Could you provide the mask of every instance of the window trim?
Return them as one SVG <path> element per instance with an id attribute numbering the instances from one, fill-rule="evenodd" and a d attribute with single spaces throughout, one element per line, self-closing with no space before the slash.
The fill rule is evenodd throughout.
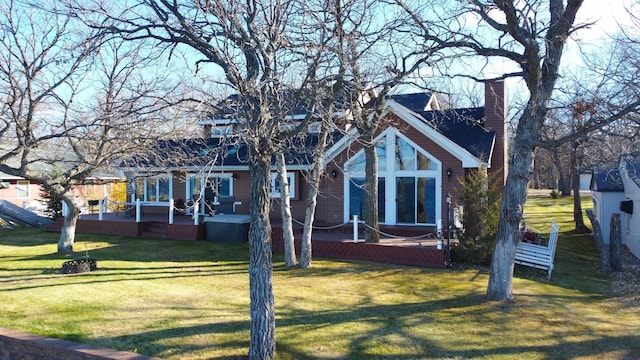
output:
<path id="1" fill-rule="evenodd" d="M 160 175 L 147 177 L 137 178 L 136 180 L 143 180 L 142 183 L 143 190 L 142 191 L 142 197 L 139 201 L 154 203 L 168 203 L 173 196 L 173 178 L 171 174 L 164 175 Z M 168 197 L 167 201 L 160 201 L 160 180 L 163 179 L 167 181 L 168 189 Z M 149 200 L 150 196 L 148 189 L 151 179 L 155 182 L 155 195 L 156 200 L 154 201 Z M 134 191 L 134 195 L 137 195 L 138 191 L 138 182 L 136 181 L 134 183 L 136 187 Z"/>
<path id="2" fill-rule="evenodd" d="M 16 192 L 17 190 L 16 197 L 19 198 L 29 198 L 30 196 L 30 181 L 28 180 L 17 180 L 16 183 Z M 25 195 L 21 195 L 21 193 L 27 194 Z"/>
<path id="3" fill-rule="evenodd" d="M 297 199 L 296 172 L 287 172 L 287 177 L 289 184 L 289 193 L 290 191 L 289 198 L 292 199 Z M 271 172 L 270 181 L 270 197 L 273 198 L 277 198 L 277 199 L 281 198 L 281 194 L 279 189 L 277 189 L 276 185 L 278 174 L 277 172 Z"/>

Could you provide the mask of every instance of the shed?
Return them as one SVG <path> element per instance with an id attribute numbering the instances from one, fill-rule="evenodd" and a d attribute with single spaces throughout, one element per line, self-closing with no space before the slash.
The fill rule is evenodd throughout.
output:
<path id="1" fill-rule="evenodd" d="M 619 204 L 624 198 L 624 188 L 618 168 L 606 168 L 604 169 L 597 169 L 593 171 L 590 188 L 592 192 L 593 206 L 594 215 L 601 225 L 603 240 L 605 244 L 609 244 L 610 232 L 610 221 L 612 213 L 620 213 Z"/>

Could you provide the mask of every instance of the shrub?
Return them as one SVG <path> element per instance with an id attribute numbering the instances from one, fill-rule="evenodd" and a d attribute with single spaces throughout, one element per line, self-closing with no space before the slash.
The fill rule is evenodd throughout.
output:
<path id="1" fill-rule="evenodd" d="M 483 168 L 475 171 L 470 171 L 466 177 L 460 181 L 463 188 L 463 202 L 464 206 L 463 217 L 464 230 L 458 231 L 460 244 L 453 249 L 451 255 L 454 262 L 477 265 L 489 265 L 495 244 L 501 198 L 501 193 L 498 189 L 496 176 L 487 174 L 487 170 Z"/>

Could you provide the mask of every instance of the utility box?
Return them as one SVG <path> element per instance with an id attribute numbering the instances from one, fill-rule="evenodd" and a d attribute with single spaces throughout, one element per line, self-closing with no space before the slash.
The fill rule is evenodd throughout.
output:
<path id="1" fill-rule="evenodd" d="M 220 214 L 204 218 L 205 230 L 205 240 L 209 241 L 224 242 L 248 242 L 248 235 L 250 223 L 250 215 L 230 214 Z"/>

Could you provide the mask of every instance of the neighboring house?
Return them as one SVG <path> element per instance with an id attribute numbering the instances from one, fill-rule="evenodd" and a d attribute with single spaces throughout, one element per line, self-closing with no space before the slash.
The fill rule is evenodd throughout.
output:
<path id="1" fill-rule="evenodd" d="M 45 195 L 40 184 L 26 179 L 22 177 L 10 175 L 2 172 L 0 172 L 0 199 L 5 200 L 23 208 L 31 210 L 42 210 L 45 199 Z"/>
<path id="2" fill-rule="evenodd" d="M 610 237 L 610 220 L 613 213 L 620 213 L 620 222 L 623 244 L 640 259 L 640 217 L 639 213 L 640 189 L 640 156 L 625 156 L 620 161 L 617 168 L 605 169 L 594 171 L 591 188 L 594 205 L 594 213 L 601 225 L 604 242 L 608 245 Z"/>
<path id="3" fill-rule="evenodd" d="M 456 204 L 459 200 L 462 188 L 457 178 L 465 176 L 467 171 L 484 167 L 505 177 L 507 153 L 506 138 L 506 96 L 503 82 L 486 82 L 485 87 L 485 107 L 439 110 L 435 95 L 421 93 L 390 96 L 387 100 L 388 110 L 385 116 L 385 126 L 378 132 L 379 188 L 379 216 L 381 225 L 423 227 L 427 230 L 435 226 L 438 220 L 446 217 L 446 194 L 451 193 Z M 130 199 L 140 199 L 145 204 L 145 214 L 153 211 L 166 214 L 168 201 L 172 199 L 178 204 L 189 204 L 201 195 L 207 200 L 232 199 L 235 203 L 235 212 L 248 214 L 251 188 L 245 145 L 227 142 L 235 130 L 234 112 L 224 110 L 199 123 L 203 126 L 203 139 L 171 140 L 159 142 L 155 150 L 156 154 L 165 154 L 162 164 L 153 159 L 137 160 L 123 164 L 123 168 L 131 186 Z M 353 215 L 362 215 L 364 193 L 360 185 L 364 182 L 364 153 L 357 141 L 355 129 L 333 132 L 326 154 L 326 175 L 321 182 L 315 222 L 325 224 L 339 224 L 350 221 Z M 317 140 L 312 126 L 301 147 L 291 145 L 292 152 L 286 154 L 288 175 L 290 181 L 292 216 L 300 221 L 304 218 L 306 199 L 309 188 L 304 175 L 310 168 L 313 157 L 307 150 L 312 149 Z M 275 171 L 272 175 L 272 219 L 278 221 L 280 217 Z M 290 118 L 300 118 L 305 115 L 303 109 L 295 109 Z M 209 212 L 209 208 L 201 204 L 198 212 L 205 214 Z M 238 98 L 230 97 L 227 102 L 233 102 Z"/>
<path id="4" fill-rule="evenodd" d="M 0 172 L 0 200 L 5 200 L 25 209 L 36 212 L 42 213 L 46 208 L 47 199 L 46 194 L 40 184 L 34 181 Z M 100 174 L 88 178 L 80 182 L 73 186 L 74 194 L 83 200 L 82 212 L 90 212 L 94 210 L 89 205 L 89 200 L 99 200 L 107 197 L 113 201 L 125 201 L 125 186 L 124 178 L 120 176 L 107 174 Z"/>

